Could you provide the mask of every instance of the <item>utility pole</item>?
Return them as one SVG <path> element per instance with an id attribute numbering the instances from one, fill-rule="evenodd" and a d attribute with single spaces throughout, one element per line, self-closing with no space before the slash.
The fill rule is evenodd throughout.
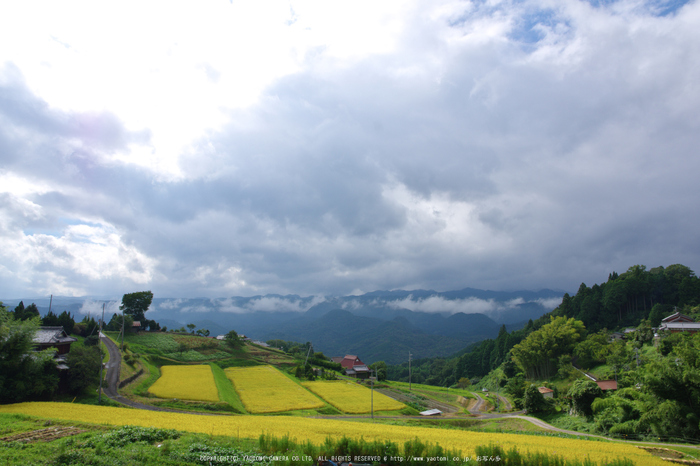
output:
<path id="1" fill-rule="evenodd" d="M 310 352 L 313 347 L 310 343 L 309 348 L 307 352 L 306 358 L 304 366 L 308 363 L 308 359 Z"/>
<path id="2" fill-rule="evenodd" d="M 371 418 L 373 421 L 373 393 L 374 381 L 377 379 L 376 374 L 376 369 L 373 370 L 376 376 L 371 376 L 370 374 L 371 388 Z"/>
<path id="3" fill-rule="evenodd" d="M 49 312 L 48 310 L 49 314 L 51 312 L 52 304 L 52 293 L 50 297 L 50 301 Z"/>
<path id="4" fill-rule="evenodd" d="M 124 343 L 125 321 L 125 312 L 123 309 L 122 314 L 122 324 L 121 335 L 122 339 L 121 346 L 121 350 L 123 353 L 124 349 Z"/>
<path id="5" fill-rule="evenodd" d="M 412 355 L 409 350 L 409 391 L 411 391 L 411 359 Z"/>
<path id="6" fill-rule="evenodd" d="M 101 405 L 101 397 L 102 393 L 103 377 L 104 363 L 105 362 L 101 361 L 100 378 L 100 383 L 98 400 L 98 404 Z M 105 303 L 103 303 L 102 320 L 101 318 L 98 337 L 98 342 L 101 342 L 102 332 L 102 328 L 104 320 L 104 317 Z"/>

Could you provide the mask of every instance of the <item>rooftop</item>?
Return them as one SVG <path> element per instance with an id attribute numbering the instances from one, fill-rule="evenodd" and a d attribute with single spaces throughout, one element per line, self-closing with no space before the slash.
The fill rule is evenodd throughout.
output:
<path id="1" fill-rule="evenodd" d="M 49 345 L 54 344 L 71 343 L 77 341 L 76 338 L 68 336 L 62 326 L 56 327 L 40 327 L 35 334 L 33 341 L 36 344 L 45 344 Z"/>

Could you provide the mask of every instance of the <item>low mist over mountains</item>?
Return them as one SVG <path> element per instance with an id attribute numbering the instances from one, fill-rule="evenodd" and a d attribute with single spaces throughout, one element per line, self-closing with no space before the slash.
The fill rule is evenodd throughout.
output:
<path id="1" fill-rule="evenodd" d="M 329 355 L 358 354 L 365 363 L 384 359 L 387 363 L 398 363 L 406 360 L 410 350 L 414 358 L 448 356 L 475 342 L 496 336 L 501 325 L 505 324 L 511 331 L 553 309 L 560 303 L 563 293 L 551 290 L 499 292 L 467 288 L 457 291 L 438 292 L 430 290 L 413 290 L 377 291 L 358 296 L 331 297 L 286 295 L 269 295 L 248 297 L 175 299 L 155 297 L 146 316 L 169 328 L 180 328 L 190 323 L 209 330 L 213 336 L 233 329 L 254 339 L 263 340 L 278 339 L 313 343 L 315 349 Z M 103 303 L 107 321 L 117 311 L 121 300 L 54 297 L 52 306 L 53 312 L 71 311 L 78 319 L 89 313 L 94 317 L 101 315 Z M 49 298 L 24 298 L 25 305 L 35 302 L 43 315 L 48 312 Z M 20 299 L 7 299 L 3 302 L 12 309 Z"/>

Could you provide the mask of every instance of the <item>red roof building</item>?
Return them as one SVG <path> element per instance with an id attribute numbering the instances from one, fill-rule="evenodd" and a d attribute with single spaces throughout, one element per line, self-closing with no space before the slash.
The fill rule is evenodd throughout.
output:
<path id="1" fill-rule="evenodd" d="M 617 390 L 617 381 L 613 380 L 600 380 L 596 381 L 596 383 L 603 391 L 612 390 Z"/>
<path id="2" fill-rule="evenodd" d="M 364 364 L 357 356 L 353 355 L 346 355 L 339 364 L 346 369 L 351 369 L 355 366 L 358 365 L 364 365 Z"/>

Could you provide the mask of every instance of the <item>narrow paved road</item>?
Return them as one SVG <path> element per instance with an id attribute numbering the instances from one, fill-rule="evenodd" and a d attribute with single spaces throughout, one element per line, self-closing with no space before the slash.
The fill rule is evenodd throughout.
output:
<path id="1" fill-rule="evenodd" d="M 108 337 L 101 333 L 100 337 L 107 348 L 110 358 L 106 366 L 106 377 L 107 385 L 104 389 L 104 392 L 107 397 L 119 403 L 133 408 L 154 411 L 160 411 L 206 415 L 217 415 L 212 413 L 206 413 L 192 412 L 167 408 L 158 407 L 136 402 L 119 395 L 118 390 L 121 360 L 120 351 L 116 344 Z"/>

